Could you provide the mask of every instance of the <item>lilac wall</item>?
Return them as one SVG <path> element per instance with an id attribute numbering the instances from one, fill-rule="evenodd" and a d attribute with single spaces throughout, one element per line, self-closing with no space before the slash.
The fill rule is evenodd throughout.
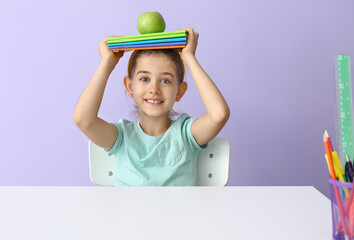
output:
<path id="1" fill-rule="evenodd" d="M 0 185 L 91 185 L 88 170 L 87 138 L 76 128 L 72 120 L 73 109 L 79 96 L 98 66 L 100 59 L 97 50 L 98 42 L 108 35 L 115 34 L 131 35 L 137 34 L 136 21 L 140 13 L 155 10 L 161 12 L 167 23 L 166 32 L 191 25 L 201 34 L 197 54 L 199 61 L 216 83 L 229 103 L 232 112 L 230 120 L 219 136 L 227 138 L 232 146 L 231 168 L 229 185 L 312 185 L 328 196 L 328 171 L 323 155 L 322 133 L 326 128 L 334 139 L 333 54 L 347 54 L 354 58 L 353 1 L 308 0 L 286 1 L 194 1 L 180 0 L 177 5 L 163 0 L 149 1 L 130 0 L 126 1 L 23 1 L 19 3 L 8 0 L 1 0 L 0 5 L 0 107 L 1 114 L 0 135 Z M 130 118 L 131 105 L 124 93 L 122 83 L 129 54 L 125 55 L 110 78 L 99 115 L 109 121 Z M 197 117 L 204 113 L 204 108 L 190 74 L 186 74 L 190 88 L 184 98 L 176 109 Z"/>

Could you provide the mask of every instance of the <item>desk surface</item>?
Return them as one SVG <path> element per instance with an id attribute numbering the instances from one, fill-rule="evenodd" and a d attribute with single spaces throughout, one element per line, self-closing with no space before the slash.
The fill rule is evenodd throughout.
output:
<path id="1" fill-rule="evenodd" d="M 330 201 L 314 187 L 303 187 L 149 187 L 8 187 L 0 187 L 0 239 L 47 239 L 78 239 L 152 239 L 156 240 L 179 239 L 196 239 L 201 240 L 216 239 L 220 240 L 227 239 L 302 239 L 331 239 L 331 212 Z"/>

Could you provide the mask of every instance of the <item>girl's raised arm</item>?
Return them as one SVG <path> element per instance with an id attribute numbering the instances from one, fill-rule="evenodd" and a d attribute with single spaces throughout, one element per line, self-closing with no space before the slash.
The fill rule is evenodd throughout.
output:
<path id="1" fill-rule="evenodd" d="M 111 149 L 118 135 L 118 130 L 113 124 L 109 123 L 98 117 L 98 113 L 102 100 L 107 81 L 111 73 L 124 53 L 122 52 L 112 52 L 108 50 L 108 38 L 116 36 L 111 36 L 104 39 L 99 45 L 98 49 L 101 56 L 101 62 L 98 68 L 81 95 L 78 101 L 73 114 L 73 120 L 78 127 L 89 139 L 97 145 L 105 149 Z"/>
<path id="2" fill-rule="evenodd" d="M 228 120 L 230 115 L 230 110 L 224 98 L 212 80 L 203 69 L 198 62 L 195 56 L 195 53 L 198 41 L 199 34 L 190 28 L 185 28 L 188 34 L 186 47 L 181 51 L 181 57 L 184 62 L 190 71 L 206 109 L 206 113 L 202 116 L 194 121 L 191 127 L 192 134 L 199 145 L 203 145 L 207 143 L 217 135 L 224 126 Z"/>

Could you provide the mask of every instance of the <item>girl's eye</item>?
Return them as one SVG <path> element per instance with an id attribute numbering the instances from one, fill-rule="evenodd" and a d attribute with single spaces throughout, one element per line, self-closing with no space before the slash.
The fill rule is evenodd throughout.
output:
<path id="1" fill-rule="evenodd" d="M 147 80 L 149 79 L 144 77 L 139 80 L 143 82 L 149 81 Z"/>
<path id="2" fill-rule="evenodd" d="M 170 81 L 166 79 L 162 79 L 161 82 L 164 83 L 170 83 Z"/>

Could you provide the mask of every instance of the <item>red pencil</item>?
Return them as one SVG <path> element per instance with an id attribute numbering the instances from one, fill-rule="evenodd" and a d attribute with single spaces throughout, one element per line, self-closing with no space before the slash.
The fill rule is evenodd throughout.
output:
<path id="1" fill-rule="evenodd" d="M 340 218 L 341 223 L 342 221 L 342 226 L 345 237 L 350 237 L 348 227 L 346 223 L 346 218 L 343 207 L 341 198 L 339 192 L 339 190 L 337 186 L 333 185 L 335 196 L 338 207 Z M 325 134 L 323 136 L 324 140 L 324 144 L 328 160 L 328 162 L 331 174 L 331 178 L 335 180 L 336 180 L 336 176 L 335 171 L 333 166 L 333 162 L 331 154 L 330 146 L 329 145 L 328 140 Z"/>
<path id="2" fill-rule="evenodd" d="M 332 175 L 330 177 L 335 180 L 336 180 L 336 174 L 334 169 L 332 156 L 328 140 L 325 134 L 323 136 L 324 140 L 324 144 L 328 160 L 329 167 L 330 171 L 330 175 Z"/>
<path id="3" fill-rule="evenodd" d="M 325 129 L 325 136 L 327 137 L 331 151 L 333 151 L 333 147 L 329 136 L 327 131 Z"/>

